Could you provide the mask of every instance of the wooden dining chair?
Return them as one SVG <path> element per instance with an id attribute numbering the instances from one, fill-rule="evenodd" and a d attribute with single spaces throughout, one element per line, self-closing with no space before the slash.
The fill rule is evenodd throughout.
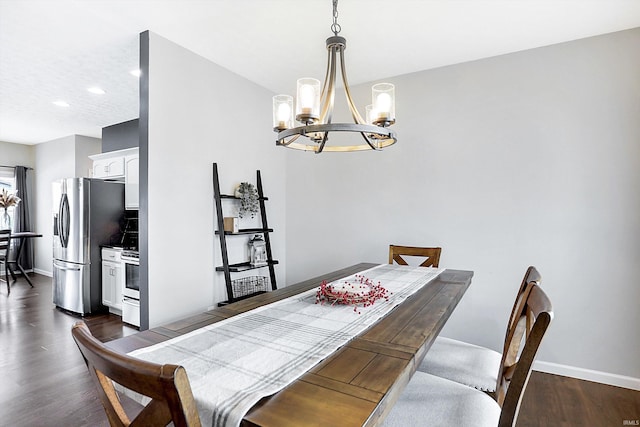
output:
<path id="1" fill-rule="evenodd" d="M 541 281 L 541 275 L 535 267 L 531 266 L 527 269 L 519 288 L 507 324 L 502 353 L 483 347 L 444 337 L 437 337 L 424 359 L 416 370 L 445 378 L 490 393 L 495 392 L 497 386 L 500 364 L 508 343 L 509 336 L 516 324 L 517 319 L 516 312 L 526 294 L 527 286 L 540 285 Z"/>
<path id="2" fill-rule="evenodd" d="M 389 245 L 389 264 L 393 264 L 395 262 L 400 265 L 408 265 L 407 261 L 401 256 L 410 256 L 427 257 L 420 265 L 422 267 L 438 267 L 442 248 L 438 247 L 413 247 L 409 246 Z"/>
<path id="3" fill-rule="evenodd" d="M 382 425 L 388 427 L 420 425 L 425 426 L 461 426 L 465 425 L 511 427 L 515 425 L 521 403 L 531 372 L 531 368 L 540 344 L 553 317 L 552 304 L 542 288 L 535 284 L 527 285 L 521 302 L 516 309 L 515 326 L 509 333 L 508 344 L 501 362 L 497 391 L 490 395 L 450 380 L 422 372 L 417 370 Z"/>
<path id="4" fill-rule="evenodd" d="M 83 356 L 95 385 L 111 426 L 165 426 L 172 422 L 175 427 L 192 426 L 201 426 L 196 406 L 185 369 L 181 366 L 168 364 L 161 365 L 145 361 L 113 351 L 94 338 L 84 322 L 77 322 L 72 329 L 72 335 Z M 133 420 L 125 413 L 113 383 L 114 382 L 152 399 Z"/>
<path id="5" fill-rule="evenodd" d="M 5 274 L 5 278 L 7 285 L 7 291 L 10 295 L 10 286 L 9 275 L 14 275 L 11 271 L 9 258 L 11 235 L 11 229 L 2 229 L 0 232 L 0 264 L 4 264 Z"/>

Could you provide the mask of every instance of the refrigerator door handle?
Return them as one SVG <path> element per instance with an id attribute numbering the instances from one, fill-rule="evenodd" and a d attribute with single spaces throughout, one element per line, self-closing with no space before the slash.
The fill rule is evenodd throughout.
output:
<path id="1" fill-rule="evenodd" d="M 61 196 L 60 200 L 60 203 L 58 208 L 58 212 L 55 216 L 55 222 L 56 220 L 55 229 L 55 236 L 57 236 L 62 246 L 63 242 L 62 238 L 61 221 L 62 199 L 62 197 Z"/>
<path id="2" fill-rule="evenodd" d="M 58 226 L 59 236 L 62 247 L 66 248 L 68 246 L 70 223 L 70 212 L 68 198 L 66 193 L 63 193 L 61 199 L 58 218 Z"/>
<path id="3" fill-rule="evenodd" d="M 56 223 L 57 234 L 60 241 L 61 246 L 64 247 L 64 244 L 62 234 L 62 212 L 63 200 L 65 195 L 63 194 L 60 198 L 60 202 L 58 208 L 58 213 L 55 217 L 57 224 Z"/>
<path id="4" fill-rule="evenodd" d="M 72 271 L 79 271 L 82 269 L 79 267 L 66 267 L 54 261 L 54 266 L 59 269 L 61 270 Z"/>

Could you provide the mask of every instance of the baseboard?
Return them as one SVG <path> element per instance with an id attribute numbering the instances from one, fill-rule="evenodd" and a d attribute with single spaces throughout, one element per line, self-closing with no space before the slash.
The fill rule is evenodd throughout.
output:
<path id="1" fill-rule="evenodd" d="M 45 271 L 40 269 L 34 268 L 33 271 L 35 273 L 50 277 L 52 277 L 52 272 L 48 271 Z"/>
<path id="2" fill-rule="evenodd" d="M 640 378 L 631 377 L 576 367 L 548 362 L 540 361 L 536 361 L 533 366 L 533 370 L 553 374 L 606 384 L 640 391 Z"/>

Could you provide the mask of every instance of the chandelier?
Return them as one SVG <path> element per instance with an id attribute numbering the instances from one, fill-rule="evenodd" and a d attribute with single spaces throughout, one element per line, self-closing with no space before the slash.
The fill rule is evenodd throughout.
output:
<path id="1" fill-rule="evenodd" d="M 352 99 L 345 68 L 344 53 L 346 46 L 346 39 L 338 35 L 342 28 L 338 23 L 337 0 L 333 0 L 333 23 L 330 30 L 335 34 L 326 40 L 328 55 L 326 74 L 322 88 L 319 80 L 312 78 L 302 78 L 297 80 L 297 92 L 295 110 L 295 120 L 303 125 L 294 127 L 293 97 L 286 95 L 277 95 L 273 97 L 273 131 L 278 132 L 276 145 L 299 150 L 312 151 L 318 154 L 324 151 L 339 152 L 359 151 L 372 149 L 377 150 L 390 146 L 397 141 L 395 133 L 388 127 L 395 123 L 395 86 L 389 83 L 375 84 L 372 88 L 372 104 L 366 106 L 364 120 L 357 109 Z M 340 69 L 347 103 L 354 123 L 332 123 L 334 105 L 338 56 L 340 60 Z M 365 142 L 353 145 L 328 145 L 329 135 L 334 132 L 344 132 L 359 133 Z"/>

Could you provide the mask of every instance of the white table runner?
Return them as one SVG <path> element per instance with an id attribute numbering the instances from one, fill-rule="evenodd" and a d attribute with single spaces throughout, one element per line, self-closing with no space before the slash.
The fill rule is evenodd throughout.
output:
<path id="1" fill-rule="evenodd" d="M 378 299 L 373 306 L 359 309 L 360 315 L 350 306 L 315 304 L 316 289 L 249 311 L 164 342 L 128 353 L 138 358 L 162 364 L 170 363 L 184 366 L 187 372 L 203 425 L 222 426 L 238 426 L 246 412 L 262 398 L 278 392 L 367 328 L 440 274 L 444 269 L 390 265 L 385 264 L 358 273 L 385 287 L 391 294 L 388 301 Z M 127 390 L 126 394 L 143 404 L 147 404 L 144 397 Z M 352 275 L 334 282 L 349 280 Z"/>

